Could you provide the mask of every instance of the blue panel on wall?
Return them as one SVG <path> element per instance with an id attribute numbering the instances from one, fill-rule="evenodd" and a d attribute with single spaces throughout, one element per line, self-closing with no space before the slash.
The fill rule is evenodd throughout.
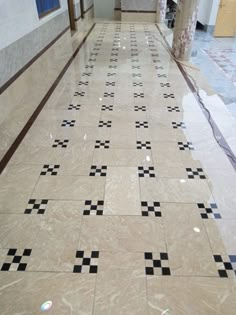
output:
<path id="1" fill-rule="evenodd" d="M 45 15 L 46 13 L 51 11 L 56 8 L 60 7 L 60 0 L 36 0 L 36 3 L 39 17 L 40 16 Z"/>

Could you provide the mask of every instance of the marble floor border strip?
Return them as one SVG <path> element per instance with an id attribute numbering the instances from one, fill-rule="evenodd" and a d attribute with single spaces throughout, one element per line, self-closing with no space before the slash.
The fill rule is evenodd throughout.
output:
<path id="1" fill-rule="evenodd" d="M 1 86 L 0 87 L 0 95 L 13 83 L 17 80 L 19 76 L 25 72 L 35 61 L 39 58 L 59 39 L 71 28 L 68 26 L 59 34 L 46 46 L 40 51 L 29 61 L 19 70 L 9 79 Z"/>
<path id="2" fill-rule="evenodd" d="M 203 102 L 199 100 L 199 95 L 197 90 L 193 83 L 191 81 L 188 74 L 187 73 L 181 64 L 181 63 L 175 60 L 176 63 L 185 80 L 194 96 L 202 111 L 212 129 L 214 137 L 216 141 L 220 147 L 224 152 L 234 169 L 236 172 L 236 158 L 234 154 L 219 128 L 213 119 L 209 111 L 206 107 Z M 170 51 L 171 51 L 171 48 L 164 35 L 157 24 L 155 24 L 157 29 L 161 35 L 164 41 Z"/>
<path id="3" fill-rule="evenodd" d="M 70 58 L 48 91 L 29 119 L 8 150 L 0 162 L 0 174 L 1 174 L 11 158 L 16 150 L 17 149 L 27 133 L 44 107 L 46 103 L 52 94 L 69 67 L 75 58 L 90 34 L 94 28 L 96 24 L 95 22 L 91 27 L 88 32 Z"/>

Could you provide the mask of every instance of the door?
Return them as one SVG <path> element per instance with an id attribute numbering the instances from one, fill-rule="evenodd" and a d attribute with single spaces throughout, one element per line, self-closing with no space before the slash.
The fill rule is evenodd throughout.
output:
<path id="1" fill-rule="evenodd" d="M 80 4 L 81 16 L 82 20 L 84 17 L 84 12 L 85 14 L 84 9 L 84 0 L 80 0 Z"/>
<path id="2" fill-rule="evenodd" d="M 94 0 L 94 6 L 95 14 L 95 18 L 99 18 L 107 20 L 114 20 L 114 14 L 115 4 L 115 0 Z"/>
<path id="3" fill-rule="evenodd" d="M 68 4 L 69 14 L 70 24 L 71 30 L 76 30 L 75 17 L 74 9 L 74 5 L 73 0 L 68 0 Z"/>
<path id="4" fill-rule="evenodd" d="M 236 18 L 235 20 L 236 12 L 236 0 L 221 0 L 220 3 L 217 18 L 215 29 L 214 36 L 223 37 L 230 37 L 235 36 L 236 30 Z"/>

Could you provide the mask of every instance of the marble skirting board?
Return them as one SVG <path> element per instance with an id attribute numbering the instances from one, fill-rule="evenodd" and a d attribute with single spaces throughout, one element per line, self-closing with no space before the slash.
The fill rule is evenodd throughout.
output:
<path id="1" fill-rule="evenodd" d="M 156 22 L 156 12 L 127 12 L 121 11 L 121 20 L 125 22 L 147 22 L 152 23 Z"/>
<path id="2" fill-rule="evenodd" d="M 65 11 L 51 19 L 34 30 L 0 51 L 0 88 L 5 83 L 33 58 L 62 32 L 69 26 L 69 22 L 68 11 Z"/>

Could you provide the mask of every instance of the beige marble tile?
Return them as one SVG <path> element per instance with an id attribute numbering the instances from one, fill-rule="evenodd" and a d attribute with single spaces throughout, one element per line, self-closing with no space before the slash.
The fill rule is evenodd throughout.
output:
<path id="1" fill-rule="evenodd" d="M 165 250 L 164 232 L 163 225 L 161 218 L 158 219 L 149 217 L 123 216 L 105 216 L 101 217 L 95 216 L 97 217 L 84 217 L 80 237 L 79 247 L 88 250 L 113 251 L 136 252 L 140 252 L 151 251 L 156 252 Z"/>
<path id="2" fill-rule="evenodd" d="M 67 148 L 63 148 L 59 146 L 55 148 L 51 146 L 53 146 L 55 142 L 53 140 L 50 146 L 40 146 L 34 143 L 28 144 L 25 143 L 21 145 L 15 153 L 11 161 L 11 164 L 30 164 L 34 165 L 37 164 L 44 165 L 48 164 L 53 165 L 57 164 L 61 166 L 57 174 L 66 175 L 85 175 L 89 174 L 90 166 L 91 168 L 94 149 L 95 144 L 94 141 L 76 141 L 72 139 L 61 138 L 60 141 L 69 140 L 67 144 Z"/>
<path id="3" fill-rule="evenodd" d="M 126 274 L 128 272 L 134 276 L 144 276 L 145 274 L 144 254 L 142 253 L 119 252 L 101 252 L 101 254 L 99 258 L 99 273 L 102 272 L 115 273 L 118 271 L 122 271 Z"/>
<path id="4" fill-rule="evenodd" d="M 152 165 L 152 161 L 151 152 L 148 150 L 125 149 L 124 149 L 112 149 L 108 150 L 98 150 L 94 151 L 93 162 L 94 165 L 120 166 L 125 166 L 129 167 L 136 166 L 136 167 L 146 165 Z"/>
<path id="5" fill-rule="evenodd" d="M 206 228 L 211 247 L 214 254 L 231 255 L 235 255 L 236 251 L 236 238 L 235 234 L 236 228 L 236 220 L 227 220 L 221 219 L 223 220 L 204 220 L 204 224 Z"/>
<path id="6" fill-rule="evenodd" d="M 32 249 L 37 248 L 42 249 L 42 246 L 49 249 L 56 247 L 63 249 L 67 246 L 76 246 L 79 239 L 81 217 L 81 213 L 77 211 L 68 209 L 67 211 L 59 211 L 53 215 L 48 215 L 14 214 L 10 215 L 2 214 L 1 217 L 0 243 L 2 248 L 30 248 Z M 47 208 L 45 212 L 47 212 Z"/>
<path id="7" fill-rule="evenodd" d="M 185 276 L 218 276 L 210 244 L 203 221 L 198 210 L 197 205 L 187 204 L 180 204 L 170 203 L 168 204 L 161 204 L 161 208 L 164 218 L 165 234 L 169 259 L 169 264 L 172 275 Z"/>
<path id="8" fill-rule="evenodd" d="M 163 202 L 198 203 L 199 201 L 204 202 L 212 202 L 213 198 L 206 180 L 193 179 L 189 179 L 155 178 L 140 178 L 141 200 L 154 200 Z"/>
<path id="9" fill-rule="evenodd" d="M 98 276 L 96 287 L 96 291 L 94 309 L 94 314 L 122 314 L 126 315 L 131 314 L 147 314 L 146 282 L 145 276 L 136 276 L 122 270 L 117 269 L 117 270 L 111 272 L 107 271 L 101 272 Z"/>
<path id="10" fill-rule="evenodd" d="M 0 177 L 0 212 L 3 213 L 23 213 L 23 212 L 32 192 L 40 174 L 41 166 L 29 166 L 31 165 L 12 166 L 8 165 L 7 167 Z"/>
<path id="11" fill-rule="evenodd" d="M 141 211 L 141 203 L 139 195 L 139 183 L 137 171 L 137 168 L 129 167 L 130 168 L 118 167 L 109 167 L 106 182 L 105 192 L 104 215 L 140 215 Z"/>
<path id="12" fill-rule="evenodd" d="M 46 199 L 83 200 L 103 200 L 104 195 L 105 183 L 105 177 L 69 176 L 54 176 L 56 177 L 48 176 L 40 176 L 32 195 L 32 198 L 37 199 Z"/>
<path id="13" fill-rule="evenodd" d="M 182 315 L 186 314 L 199 315 L 197 314 L 206 315 L 222 314 L 229 315 L 233 314 L 236 306 L 236 292 L 235 281 L 224 279 L 205 277 L 185 277 L 148 277 L 147 282 L 148 304 L 148 314 L 153 315 L 169 314 Z"/>
<path id="14" fill-rule="evenodd" d="M 96 277 L 93 275 L 88 275 L 65 273 L 56 273 L 30 272 L 20 273 L 16 272 L 8 273 L 0 273 L 1 285 L 0 289 L 1 293 L 0 295 L 1 313 L 4 315 L 20 314 L 24 315 L 31 314 L 39 315 L 43 312 L 39 309 L 43 303 L 47 301 L 52 301 L 52 307 L 49 312 L 55 315 L 59 314 L 64 315 L 70 314 L 75 315 L 79 313 L 85 315 L 93 313 L 93 302 L 95 291 L 95 283 Z"/>

